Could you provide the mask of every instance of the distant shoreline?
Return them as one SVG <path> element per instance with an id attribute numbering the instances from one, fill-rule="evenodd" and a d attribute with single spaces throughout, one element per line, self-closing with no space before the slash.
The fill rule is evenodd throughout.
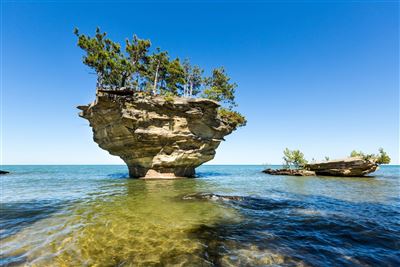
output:
<path id="1" fill-rule="evenodd" d="M 0 165 L 1 166 L 127 166 L 124 164 L 4 164 Z M 283 164 L 281 163 L 279 164 L 204 164 L 201 166 L 282 166 Z M 400 166 L 400 164 L 384 164 L 386 165 L 382 165 L 379 167 L 392 166 Z"/>

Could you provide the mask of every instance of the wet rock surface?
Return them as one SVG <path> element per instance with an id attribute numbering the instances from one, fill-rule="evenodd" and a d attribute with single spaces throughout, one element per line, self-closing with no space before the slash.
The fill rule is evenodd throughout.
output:
<path id="1" fill-rule="evenodd" d="M 195 168 L 214 158 L 217 148 L 224 137 L 232 132 L 234 128 L 219 118 L 217 111 L 219 104 L 209 99 L 176 97 L 167 100 L 163 96 L 127 95 L 112 95 L 99 92 L 94 102 L 88 105 L 78 107 L 81 111 L 80 116 L 88 120 L 93 130 L 94 140 L 99 146 L 113 155 L 119 156 L 128 166 L 130 177 L 140 178 L 172 179 L 182 177 L 193 177 L 195 173 Z"/>

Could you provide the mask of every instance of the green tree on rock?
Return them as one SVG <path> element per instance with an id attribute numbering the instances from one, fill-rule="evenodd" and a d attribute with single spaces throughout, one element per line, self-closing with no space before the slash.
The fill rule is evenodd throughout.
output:
<path id="1" fill-rule="evenodd" d="M 379 154 L 376 159 L 376 163 L 381 164 L 389 164 L 391 160 L 391 159 L 387 153 L 382 149 L 384 148 L 380 148 L 379 150 Z"/>
<path id="2" fill-rule="evenodd" d="M 244 126 L 247 124 L 247 121 L 243 115 L 242 115 L 238 112 L 226 108 L 220 107 L 218 110 L 218 114 L 220 118 L 226 122 L 232 127 L 236 129 L 236 128 Z"/>
<path id="3" fill-rule="evenodd" d="M 126 51 L 128 54 L 128 58 L 134 69 L 132 80 L 134 81 L 132 83 L 138 91 L 140 86 L 142 83 L 142 78 L 146 71 L 145 67 L 148 63 L 149 59 L 148 54 L 151 44 L 150 40 L 144 40 L 140 39 L 134 34 L 132 41 L 126 40 Z"/>
<path id="4" fill-rule="evenodd" d="M 307 161 L 304 157 L 304 154 L 299 150 L 289 150 L 287 147 L 283 152 L 284 156 L 283 159 L 285 164 L 284 165 L 285 168 L 289 168 L 292 166 L 297 169 L 303 167 L 306 163 L 307 165 Z"/>
<path id="5" fill-rule="evenodd" d="M 183 67 L 185 76 L 185 82 L 183 86 L 183 91 L 182 95 L 185 97 L 190 97 L 195 96 L 200 92 L 203 85 L 204 80 L 202 76 L 203 76 L 204 70 L 203 70 L 198 66 L 191 66 L 191 65 L 188 59 L 185 59 L 183 63 Z"/>
<path id="6" fill-rule="evenodd" d="M 213 69 L 212 76 L 205 79 L 205 84 L 206 88 L 203 94 L 205 97 L 216 101 L 221 102 L 228 104 L 231 108 L 236 105 L 234 100 L 235 98 L 235 90 L 237 86 L 235 83 L 231 83 L 229 78 L 226 73 L 224 67 L 219 67 L 221 68 Z"/>
<path id="7" fill-rule="evenodd" d="M 170 93 L 174 95 L 178 95 L 178 91 L 180 91 L 183 89 L 183 85 L 185 82 L 185 71 L 178 58 L 177 58 L 172 61 L 168 63 L 167 67 L 166 67 L 165 86 L 163 90 Z"/>
<path id="8" fill-rule="evenodd" d="M 174 96 L 193 97 L 199 94 L 203 97 L 214 100 L 222 104 L 218 111 L 218 118 L 235 128 L 246 124 L 246 119 L 239 113 L 231 109 L 236 106 L 235 101 L 235 90 L 237 85 L 231 82 L 223 67 L 218 68 L 213 70 L 210 77 L 203 77 L 204 71 L 198 66 L 190 64 L 189 59 L 181 62 L 179 58 L 172 59 L 171 61 L 167 51 L 163 51 L 158 48 L 152 51 L 150 40 L 139 39 L 135 34 L 131 40 L 127 39 L 125 42 L 125 49 L 122 50 L 120 44 L 114 42 L 107 37 L 107 33 L 101 32 L 98 27 L 93 37 L 84 34 L 80 34 L 78 29 L 73 30 L 78 39 L 78 45 L 85 53 L 83 57 L 83 63 L 95 70 L 97 77 L 97 89 L 109 90 L 113 91 L 121 89 L 128 89 L 145 92 L 152 95 L 165 95 L 170 101 L 174 101 Z"/>
<path id="9" fill-rule="evenodd" d="M 75 28 L 74 32 L 78 37 L 78 46 L 84 50 L 86 54 L 83 58 L 84 63 L 95 70 L 97 74 L 97 83 L 99 88 L 109 88 L 114 89 L 126 86 L 128 80 L 134 70 L 133 66 L 121 51 L 121 48 L 119 44 L 112 41 L 106 37 L 107 33 L 102 33 L 99 28 L 96 29 L 96 33 L 93 38 L 83 34 L 79 34 L 79 30 Z"/>
<path id="10" fill-rule="evenodd" d="M 147 89 L 151 88 L 152 95 L 155 95 L 162 92 L 161 87 L 164 86 L 165 88 L 165 79 L 167 72 L 167 68 L 169 64 L 169 59 L 168 52 L 162 51 L 158 48 L 157 48 L 156 52 L 149 56 L 149 59 L 146 70 L 146 77 L 148 81 Z"/>
<path id="11" fill-rule="evenodd" d="M 353 150 L 350 155 L 352 157 L 357 157 L 367 160 L 373 161 L 378 164 L 389 164 L 391 160 L 391 159 L 387 153 L 382 149 L 384 148 L 379 148 L 379 154 L 367 154 L 361 151 L 359 151 Z"/>

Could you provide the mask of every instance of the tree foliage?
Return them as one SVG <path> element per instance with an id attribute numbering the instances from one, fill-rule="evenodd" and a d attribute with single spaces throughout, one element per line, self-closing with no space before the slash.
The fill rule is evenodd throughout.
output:
<path id="1" fill-rule="evenodd" d="M 384 148 L 379 148 L 379 154 L 367 154 L 361 151 L 359 151 L 353 150 L 350 154 L 351 157 L 359 157 L 365 159 L 363 160 L 368 160 L 376 162 L 378 164 L 389 164 L 391 160 L 391 159 L 387 153 L 382 149 Z"/>
<path id="2" fill-rule="evenodd" d="M 80 34 L 78 29 L 73 30 L 78 39 L 78 46 L 83 49 L 86 53 L 83 58 L 83 63 L 95 70 L 98 77 L 98 87 L 105 89 L 117 89 L 121 87 L 131 88 L 135 90 L 147 91 L 153 94 L 162 94 L 171 93 L 178 96 L 192 97 L 203 91 L 202 96 L 221 102 L 230 104 L 234 104 L 235 92 L 236 84 L 230 82 L 230 79 L 223 67 L 213 69 L 211 77 L 203 77 L 204 70 L 197 66 L 190 63 L 188 59 L 182 62 L 177 58 L 171 60 L 167 51 L 162 51 L 159 47 L 151 52 L 151 42 L 148 40 L 143 40 L 134 35 L 132 40 L 126 40 L 125 51 L 121 50 L 121 45 L 107 38 L 107 33 L 101 32 L 98 27 L 93 37 L 84 34 Z"/>
<path id="3" fill-rule="evenodd" d="M 381 164 L 389 164 L 391 160 L 391 159 L 387 153 L 382 149 L 384 148 L 379 148 L 379 155 L 377 155 L 376 163 Z"/>
<path id="4" fill-rule="evenodd" d="M 92 68 L 96 71 L 98 79 L 98 86 L 100 86 L 112 89 L 125 86 L 128 79 L 134 72 L 134 67 L 127 57 L 122 53 L 120 45 L 112 41 L 108 38 L 106 33 L 102 33 L 97 27 L 95 36 L 91 37 L 79 33 L 78 28 L 73 31 L 78 37 L 78 46 L 83 49 L 86 53 L 83 59 L 84 64 L 85 64 Z"/>
<path id="5" fill-rule="evenodd" d="M 211 77 L 206 78 L 205 81 L 206 88 L 204 91 L 203 95 L 207 98 L 215 100 L 219 102 L 223 102 L 228 103 L 231 107 L 235 105 L 235 90 L 237 86 L 235 83 L 231 83 L 229 77 L 227 76 L 224 67 L 219 67 L 221 68 L 214 69 Z"/>
<path id="6" fill-rule="evenodd" d="M 182 86 L 185 82 L 185 72 L 183 67 L 179 59 L 177 58 L 168 63 L 166 70 L 166 74 L 165 78 L 166 86 L 172 94 L 177 95 L 178 95 L 180 91 L 182 91 L 183 87 Z"/>
<path id="7" fill-rule="evenodd" d="M 243 116 L 239 113 L 235 111 L 233 111 L 229 109 L 223 108 L 219 108 L 218 113 L 220 118 L 225 121 L 227 122 L 234 128 L 245 126 L 247 122 L 244 116 Z"/>
<path id="8" fill-rule="evenodd" d="M 185 78 L 185 81 L 183 87 L 183 93 L 182 91 L 183 96 L 195 96 L 200 93 L 205 80 L 203 77 L 204 70 L 203 70 L 198 66 L 191 66 L 190 61 L 186 58 L 183 62 L 183 66 Z"/>
<path id="9" fill-rule="evenodd" d="M 135 34 L 131 40 L 127 39 L 125 43 L 125 49 L 121 50 L 121 45 L 108 38 L 106 33 L 97 28 L 93 37 L 84 34 L 80 34 L 78 28 L 73 31 L 78 38 L 78 46 L 85 51 L 83 58 L 83 63 L 93 69 L 97 75 L 97 88 L 104 89 L 117 90 L 121 88 L 145 92 L 155 95 L 160 95 L 167 96 L 169 100 L 173 96 L 193 97 L 201 93 L 201 96 L 210 99 L 220 102 L 223 106 L 219 111 L 220 118 L 238 127 L 246 124 L 245 118 L 237 112 L 231 109 L 236 106 L 235 99 L 235 90 L 237 85 L 233 83 L 223 67 L 215 68 L 209 77 L 204 77 L 204 70 L 198 66 L 192 65 L 187 58 L 182 62 L 179 58 L 171 59 L 167 51 L 163 51 L 159 48 L 152 50 L 150 40 L 139 39 Z"/>
<path id="10" fill-rule="evenodd" d="M 146 67 L 149 63 L 149 58 L 148 54 L 151 43 L 149 40 L 143 40 L 139 39 L 135 34 L 130 42 L 129 39 L 126 39 L 126 51 L 128 55 L 129 60 L 133 67 L 133 73 L 130 82 L 127 86 L 131 86 L 137 90 L 142 87 L 144 81 L 143 77 L 145 76 L 146 71 Z"/>
<path id="11" fill-rule="evenodd" d="M 299 150 L 289 150 L 287 147 L 283 152 L 284 156 L 283 158 L 284 162 L 284 166 L 287 168 L 289 168 L 293 166 L 295 168 L 300 168 L 307 164 L 307 160 L 304 158 L 304 154 Z"/>

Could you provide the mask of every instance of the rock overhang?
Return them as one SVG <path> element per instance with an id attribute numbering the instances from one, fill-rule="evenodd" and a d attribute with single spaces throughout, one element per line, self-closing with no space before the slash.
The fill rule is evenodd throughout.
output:
<path id="1" fill-rule="evenodd" d="M 220 106 L 218 102 L 209 99 L 174 97 L 172 99 L 161 96 L 152 96 L 141 94 L 127 95 L 112 95 L 102 92 L 97 94 L 95 101 L 88 105 L 76 107 L 81 110 L 79 115 L 88 120 L 93 132 L 95 142 L 101 147 L 113 155 L 119 156 L 127 164 L 130 177 L 163 178 L 193 177 L 195 173 L 195 168 L 208 161 L 213 159 L 217 148 L 226 135 L 230 134 L 235 129 L 219 117 L 217 111 Z"/>

